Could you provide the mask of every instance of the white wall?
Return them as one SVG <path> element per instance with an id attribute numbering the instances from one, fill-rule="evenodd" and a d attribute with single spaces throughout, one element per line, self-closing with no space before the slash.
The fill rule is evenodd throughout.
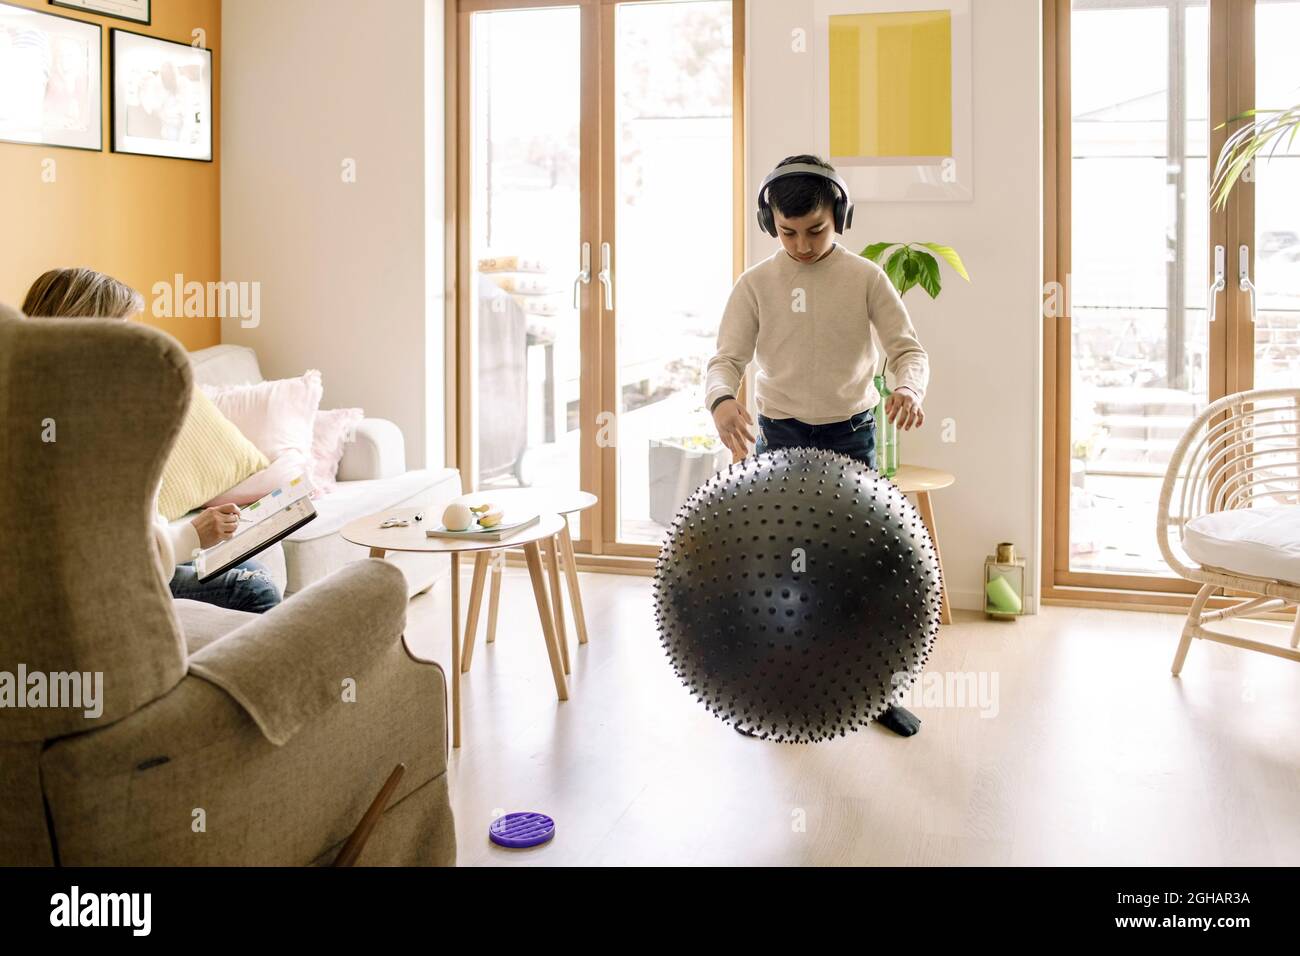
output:
<path id="1" fill-rule="evenodd" d="M 916 288 L 905 299 L 932 362 L 932 379 L 926 400 L 927 426 L 902 436 L 902 460 L 954 472 L 957 484 L 933 495 L 951 604 L 965 608 L 982 608 L 982 565 L 998 541 L 1013 541 L 1028 560 L 1029 588 L 1036 602 L 1040 545 L 1041 247 L 1041 3 L 1037 0 L 973 0 L 974 199 L 968 202 L 858 202 L 854 226 L 841 241 L 855 253 L 873 241 L 934 241 L 954 246 L 963 256 L 973 280 L 969 286 L 944 267 L 944 290 L 936 302 Z M 813 0 L 748 0 L 748 179 L 751 198 L 765 174 L 785 155 L 814 151 L 812 54 L 793 52 L 791 38 L 796 27 L 812 33 Z M 778 242 L 762 233 L 750 217 L 749 263 L 770 255 Z M 943 420 L 952 418 L 956 441 L 941 442 Z"/>
<path id="2" fill-rule="evenodd" d="M 385 0 L 381 6 L 348 0 L 225 0 L 222 6 L 222 279 L 261 282 L 261 324 L 246 330 L 237 319 L 223 321 L 222 341 L 255 347 L 267 378 L 294 376 L 311 366 L 323 370 L 324 407 L 362 406 L 369 416 L 393 419 L 405 432 L 409 467 L 443 465 L 442 154 L 442 0 Z M 426 195 L 433 200 L 439 228 L 427 229 Z M 356 160 L 356 183 L 343 182 L 343 162 Z M 426 139 L 426 98 L 433 109 L 434 135 Z"/>
<path id="3" fill-rule="evenodd" d="M 443 463 L 443 305 L 442 0 L 384 0 L 383 13 L 348 0 L 227 0 L 223 3 L 222 277 L 262 282 L 262 324 L 255 330 L 224 322 L 223 340 L 257 347 L 268 377 L 292 376 L 313 365 L 324 371 L 327 407 L 358 405 L 403 426 L 411 465 Z M 945 242 L 960 250 L 975 280 L 968 286 L 945 269 L 945 290 L 936 303 L 915 289 L 906 300 L 933 363 L 925 429 L 903 435 L 903 460 L 952 471 L 958 483 L 934 496 L 951 601 L 956 607 L 982 607 L 982 562 L 997 541 L 1012 540 L 1029 560 L 1030 591 L 1037 594 L 1040 523 L 1041 267 L 1041 24 L 1039 0 L 974 0 L 973 26 L 974 200 L 948 203 L 859 203 L 854 227 L 843 241 L 855 251 L 878 239 Z M 748 194 L 753 197 L 764 174 L 785 154 L 814 151 L 812 55 L 791 50 L 792 30 L 812 27 L 813 0 L 750 0 L 748 6 Z M 776 248 L 749 216 L 749 262 L 758 262 Z M 346 157 L 357 159 L 358 183 L 343 185 L 339 166 Z M 940 441 L 945 418 L 955 425 L 956 442 Z"/>

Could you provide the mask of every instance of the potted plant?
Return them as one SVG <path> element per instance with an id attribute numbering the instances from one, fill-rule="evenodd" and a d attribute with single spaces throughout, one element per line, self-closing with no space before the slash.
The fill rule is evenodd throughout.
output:
<path id="1" fill-rule="evenodd" d="M 671 526 L 677 510 L 696 488 L 708 481 L 710 477 L 730 463 L 731 453 L 716 435 L 694 434 L 685 436 L 649 438 L 649 514 L 652 521 L 663 526 Z"/>
<path id="2" fill-rule="evenodd" d="M 939 296 L 942 286 L 940 267 L 934 253 L 943 258 L 959 276 L 969 282 L 970 277 L 958 253 L 952 247 L 933 243 L 876 242 L 867 246 L 860 254 L 881 266 L 901 296 L 917 285 L 934 299 Z M 890 393 L 885 380 L 886 359 L 874 381 L 881 398 L 875 412 L 878 431 L 877 463 L 879 473 L 891 478 L 897 471 L 899 446 L 896 426 L 888 421 L 885 412 L 886 401 Z"/>
<path id="3" fill-rule="evenodd" d="M 1252 118 L 1252 123 L 1237 130 L 1226 140 L 1217 160 L 1211 187 L 1215 210 L 1222 210 L 1232 189 L 1262 151 L 1268 147 L 1270 159 L 1287 138 L 1284 149 L 1289 150 L 1300 134 L 1300 103 L 1286 110 L 1256 109 L 1245 111 L 1215 128 L 1222 129 L 1229 123 Z"/>

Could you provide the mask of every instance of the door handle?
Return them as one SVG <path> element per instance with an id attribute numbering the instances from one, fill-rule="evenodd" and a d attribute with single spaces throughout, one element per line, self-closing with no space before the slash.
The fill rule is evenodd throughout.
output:
<path id="1" fill-rule="evenodd" d="M 578 310 L 581 306 L 581 285 L 589 284 L 591 280 L 591 246 L 589 242 L 583 242 L 581 249 L 581 271 L 575 279 L 573 287 L 573 307 Z"/>
<path id="2" fill-rule="evenodd" d="M 1217 244 L 1214 248 L 1214 281 L 1209 290 L 1208 319 L 1210 323 L 1216 322 L 1216 309 L 1218 293 L 1225 291 L 1226 283 L 1224 275 L 1225 265 L 1225 247 Z"/>
<path id="3" fill-rule="evenodd" d="M 1239 287 L 1241 291 L 1248 292 L 1250 297 L 1250 305 L 1249 318 L 1253 325 L 1256 321 L 1256 288 L 1250 278 L 1250 251 L 1248 245 L 1243 244 L 1239 248 Z"/>
<path id="4" fill-rule="evenodd" d="M 613 286 L 611 274 L 611 248 L 609 243 L 605 241 L 602 245 L 602 268 L 598 276 L 604 290 L 604 306 L 607 311 L 613 311 Z"/>

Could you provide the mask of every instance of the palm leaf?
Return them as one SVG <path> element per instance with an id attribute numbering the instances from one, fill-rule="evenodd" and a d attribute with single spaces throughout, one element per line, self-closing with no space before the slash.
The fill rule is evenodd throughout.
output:
<path id="1" fill-rule="evenodd" d="M 1286 136 L 1288 151 L 1300 126 L 1300 104 L 1286 110 L 1252 109 L 1239 114 L 1215 128 L 1219 130 L 1231 122 L 1246 119 L 1254 119 L 1251 123 L 1235 131 L 1227 138 L 1216 162 L 1211 188 L 1215 209 L 1220 210 L 1225 206 L 1229 194 L 1256 158 L 1267 149 L 1271 159 Z"/>

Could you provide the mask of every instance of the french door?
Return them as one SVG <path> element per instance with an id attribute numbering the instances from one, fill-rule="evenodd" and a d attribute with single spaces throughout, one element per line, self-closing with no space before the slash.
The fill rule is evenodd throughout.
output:
<path id="1" fill-rule="evenodd" d="M 1217 209 L 1209 192 L 1215 159 L 1246 109 L 1289 108 L 1300 102 L 1300 0 L 1045 0 L 1046 177 L 1045 398 L 1045 599 L 1086 599 L 1089 589 L 1102 589 L 1109 599 L 1175 604 L 1196 587 L 1171 575 L 1158 550 L 1154 528 L 1159 490 L 1173 448 L 1196 413 L 1221 396 L 1250 388 L 1300 384 L 1300 139 L 1258 163 Z"/>
<path id="2" fill-rule="evenodd" d="M 513 0 L 459 0 L 455 20 L 455 178 L 457 182 L 457 413 L 454 457 L 467 490 L 525 487 L 587 490 L 601 499 L 574 530 L 579 551 L 632 563 L 654 556 L 681 500 L 730 456 L 713 439 L 712 420 L 703 406 L 703 375 L 727 296 L 743 265 L 741 136 L 743 0 Z"/>

